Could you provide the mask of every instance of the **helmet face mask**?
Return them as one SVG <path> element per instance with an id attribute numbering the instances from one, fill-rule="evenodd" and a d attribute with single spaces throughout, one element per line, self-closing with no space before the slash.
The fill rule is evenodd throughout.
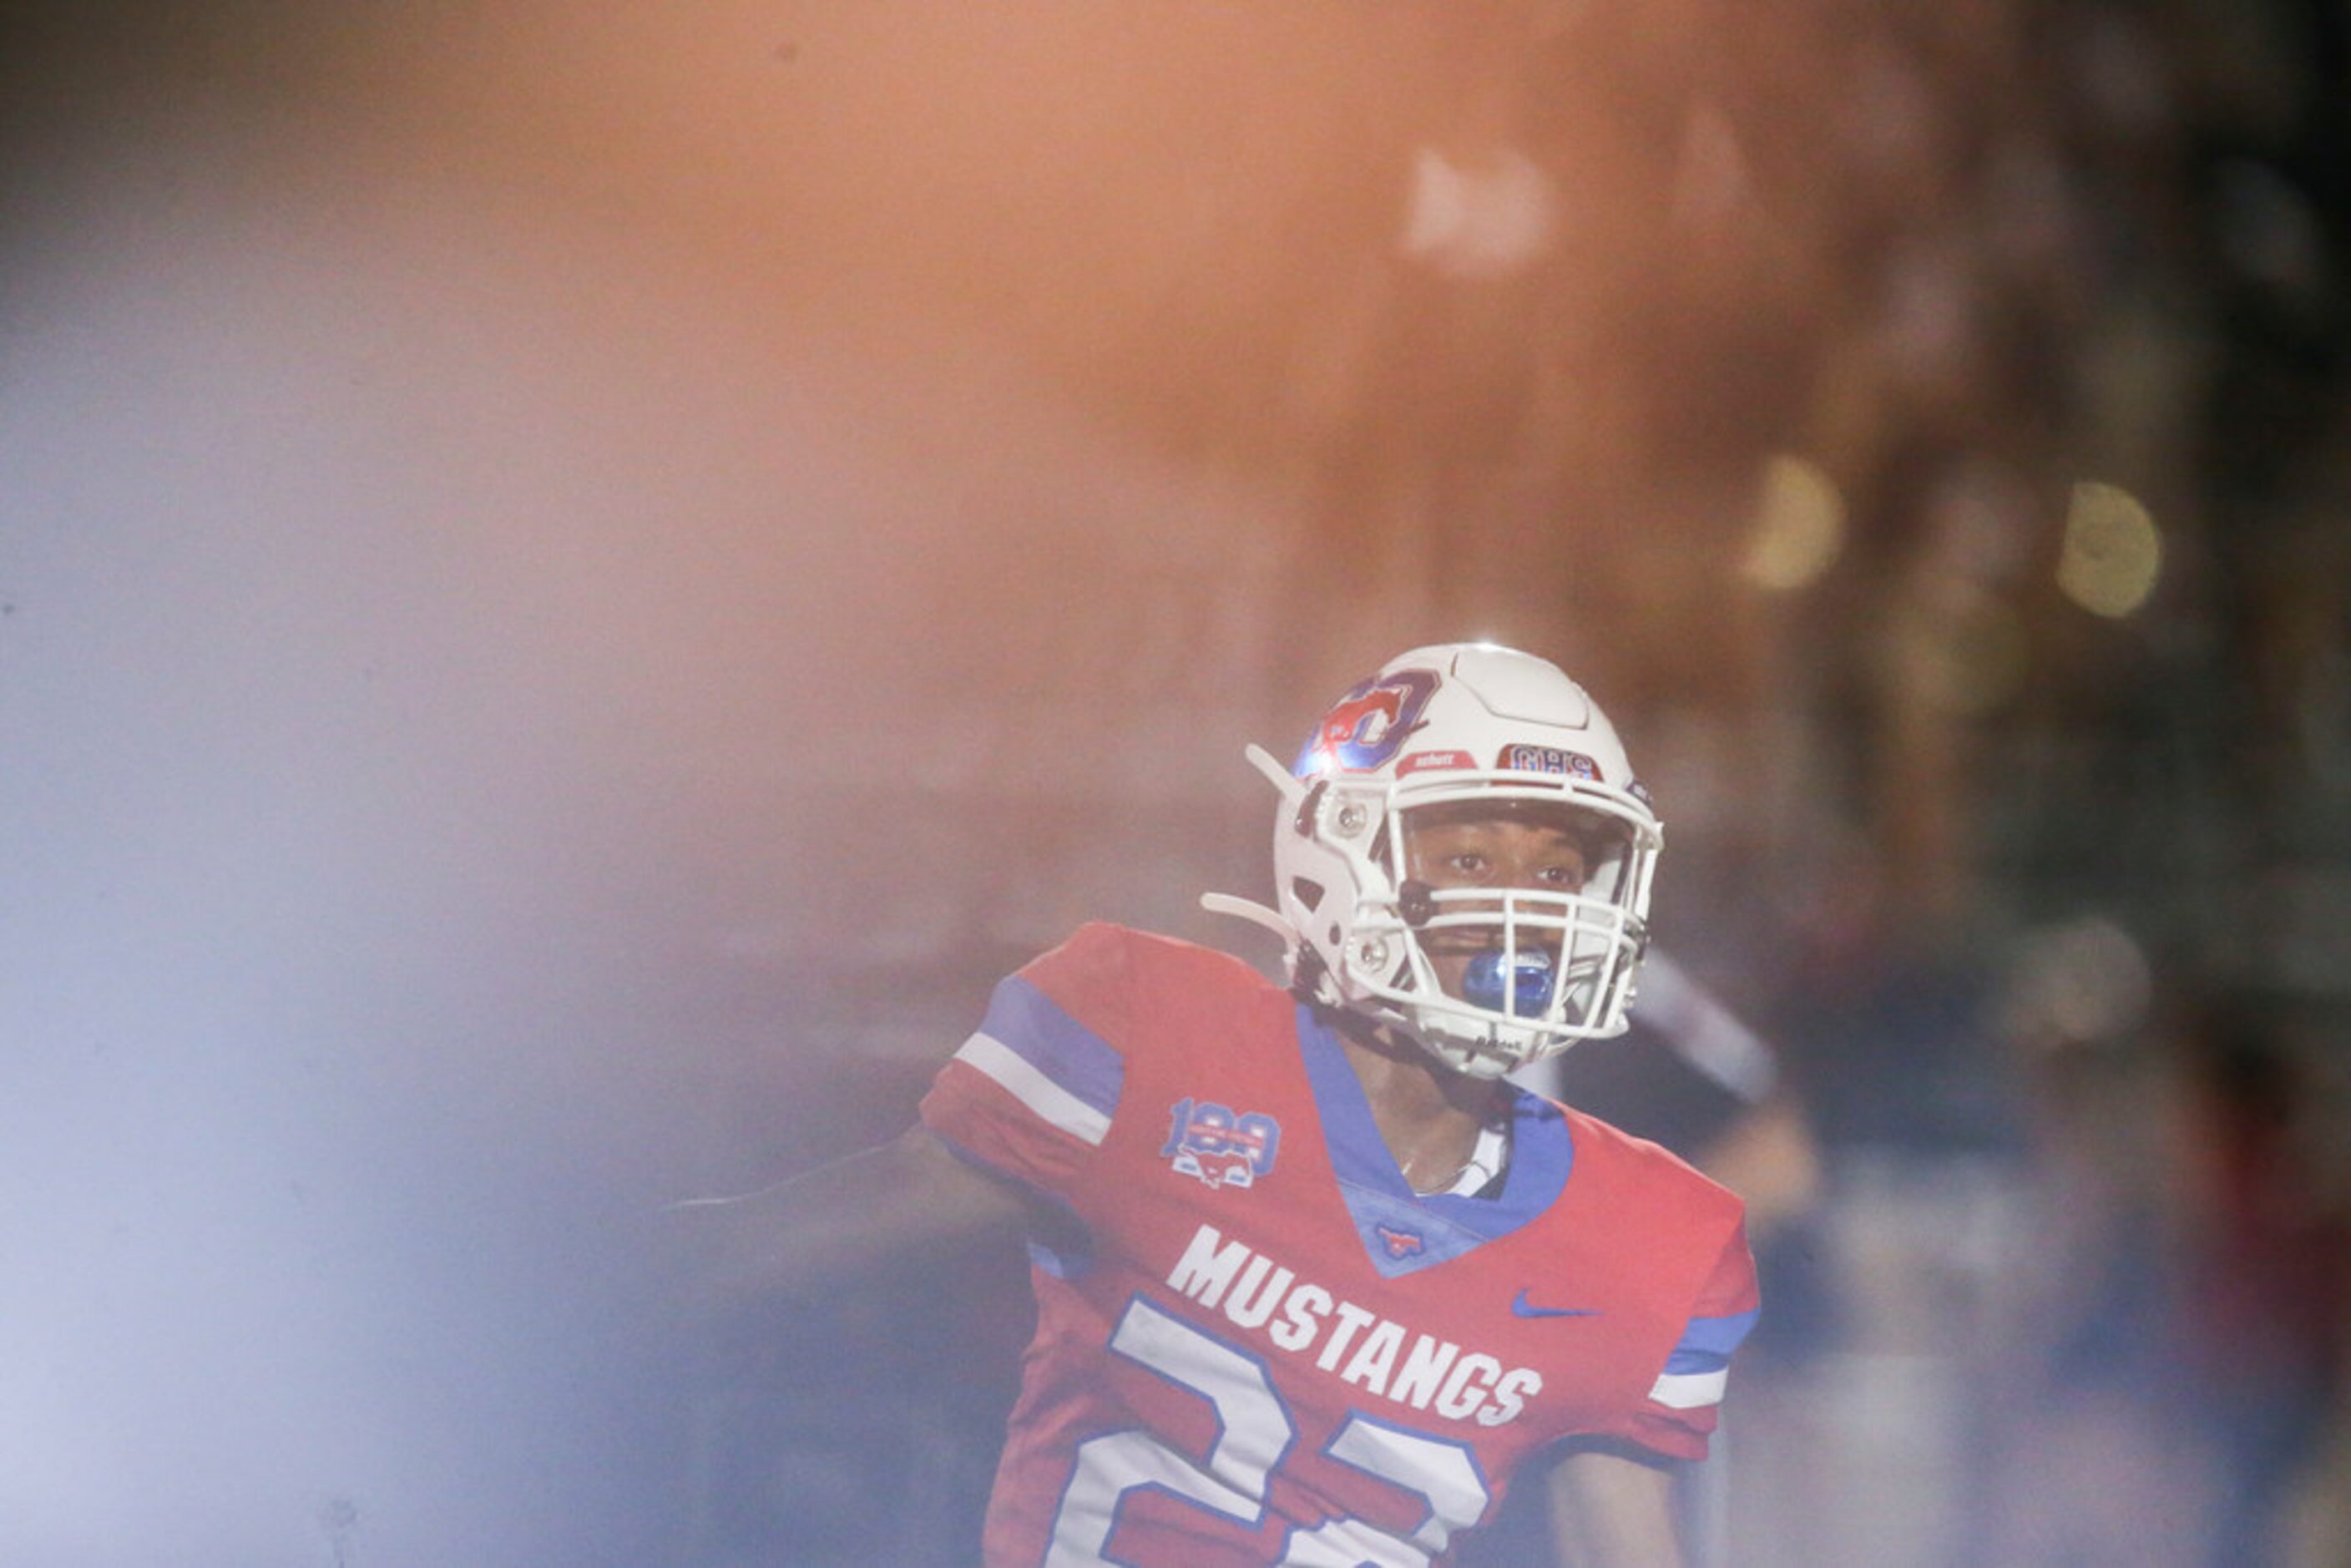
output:
<path id="1" fill-rule="evenodd" d="M 1334 704 L 1293 768 L 1302 792 L 1277 821 L 1274 848 L 1281 917 L 1296 936 L 1292 979 L 1322 1001 L 1402 1031 L 1458 1072 L 1495 1077 L 1587 1039 L 1621 1033 L 1646 937 L 1646 906 L 1662 835 L 1609 724 L 1582 690 L 1548 663 L 1502 648 L 1455 644 L 1405 653 Z"/>

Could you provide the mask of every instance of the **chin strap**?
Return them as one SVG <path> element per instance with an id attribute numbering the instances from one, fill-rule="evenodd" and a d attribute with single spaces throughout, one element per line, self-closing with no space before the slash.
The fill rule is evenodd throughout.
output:
<path id="1" fill-rule="evenodd" d="M 1244 748 L 1244 758 L 1278 789 L 1286 807 L 1294 809 L 1306 793 L 1306 786 L 1275 758 L 1261 747 L 1252 743 Z"/>
<path id="2" fill-rule="evenodd" d="M 1249 921 L 1280 936 L 1288 946 L 1294 948 L 1298 942 L 1297 935 L 1287 921 L 1275 910 L 1253 901 L 1233 895 L 1209 892 L 1199 896 L 1199 906 L 1211 913 L 1234 916 Z"/>
<path id="3" fill-rule="evenodd" d="M 1301 946 L 1300 936 L 1278 911 L 1257 902 L 1238 896 L 1210 892 L 1200 895 L 1199 905 L 1207 912 L 1241 918 L 1278 936 L 1284 942 L 1285 960 L 1294 966 Z M 1306 787 L 1263 747 L 1252 743 L 1245 747 L 1244 755 L 1252 767 L 1278 789 L 1285 809 L 1294 810 L 1306 795 Z"/>

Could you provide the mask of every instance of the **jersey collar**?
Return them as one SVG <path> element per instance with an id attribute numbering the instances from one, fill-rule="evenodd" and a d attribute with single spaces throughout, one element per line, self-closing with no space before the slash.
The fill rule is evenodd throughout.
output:
<path id="1" fill-rule="evenodd" d="M 1414 1193 L 1381 1137 L 1363 1089 L 1332 1026 L 1304 1003 L 1296 1008 L 1297 1037 L 1335 1176 L 1371 1262 L 1385 1277 L 1396 1277 L 1460 1256 L 1482 1243 L 1507 1236 L 1542 1214 L 1562 1193 L 1573 1164 L 1573 1141 L 1559 1108 L 1513 1087 L 1510 1155 L 1501 1192 L 1491 1197 Z"/>

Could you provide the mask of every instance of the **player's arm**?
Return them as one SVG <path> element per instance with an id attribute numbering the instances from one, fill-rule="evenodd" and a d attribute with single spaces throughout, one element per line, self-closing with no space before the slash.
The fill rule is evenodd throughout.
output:
<path id="1" fill-rule="evenodd" d="M 997 986 L 979 1028 L 942 1066 L 920 1104 L 918 1124 L 892 1143 L 739 1198 L 673 1205 L 689 1306 L 723 1322 L 765 1304 L 781 1304 L 897 1270 L 935 1267 L 939 1251 L 987 1232 L 1022 1229 L 1057 1252 L 1083 1255 L 1089 1249 L 1081 1211 L 1094 1183 L 1092 1161 L 1117 1109 L 1125 1061 L 1109 1040 L 1124 1038 L 1129 977 L 1127 933 L 1093 925 Z"/>
<path id="2" fill-rule="evenodd" d="M 1555 1552 L 1562 1568 L 1683 1568 L 1685 1562 L 1673 1513 L 1673 1473 L 1667 1469 L 1606 1448 L 1572 1449 L 1553 1464 L 1548 1478 L 1548 1502 Z"/>
<path id="3" fill-rule="evenodd" d="M 1717 1217 L 1725 1223 L 1712 1268 L 1696 1295 L 1681 1333 L 1647 1396 L 1613 1434 L 1585 1440 L 1565 1450 L 1551 1473 L 1549 1493 L 1554 1539 L 1562 1561 L 1579 1568 L 1680 1568 L 1684 1563 L 1676 1520 L 1674 1464 L 1704 1458 L 1727 1383 L 1730 1358 L 1759 1314 L 1753 1266 L 1735 1205 Z"/>
<path id="4" fill-rule="evenodd" d="M 716 1322 L 767 1303 L 816 1295 L 919 1263 L 940 1249 L 992 1231 L 1012 1232 L 1040 1218 L 1017 1188 L 956 1157 L 919 1123 L 891 1143 L 831 1163 L 755 1193 L 735 1197 L 692 1199 L 672 1206 L 668 1214 L 682 1259 L 681 1294 L 691 1316 Z"/>

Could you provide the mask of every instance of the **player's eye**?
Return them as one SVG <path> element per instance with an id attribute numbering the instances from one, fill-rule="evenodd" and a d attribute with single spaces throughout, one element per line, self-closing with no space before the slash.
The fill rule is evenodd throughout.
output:
<path id="1" fill-rule="evenodd" d="M 1481 878 L 1490 873 L 1491 862 L 1484 854 L 1473 852 L 1460 852 L 1447 857 L 1444 862 L 1446 869 L 1456 875 L 1467 878 Z"/>

